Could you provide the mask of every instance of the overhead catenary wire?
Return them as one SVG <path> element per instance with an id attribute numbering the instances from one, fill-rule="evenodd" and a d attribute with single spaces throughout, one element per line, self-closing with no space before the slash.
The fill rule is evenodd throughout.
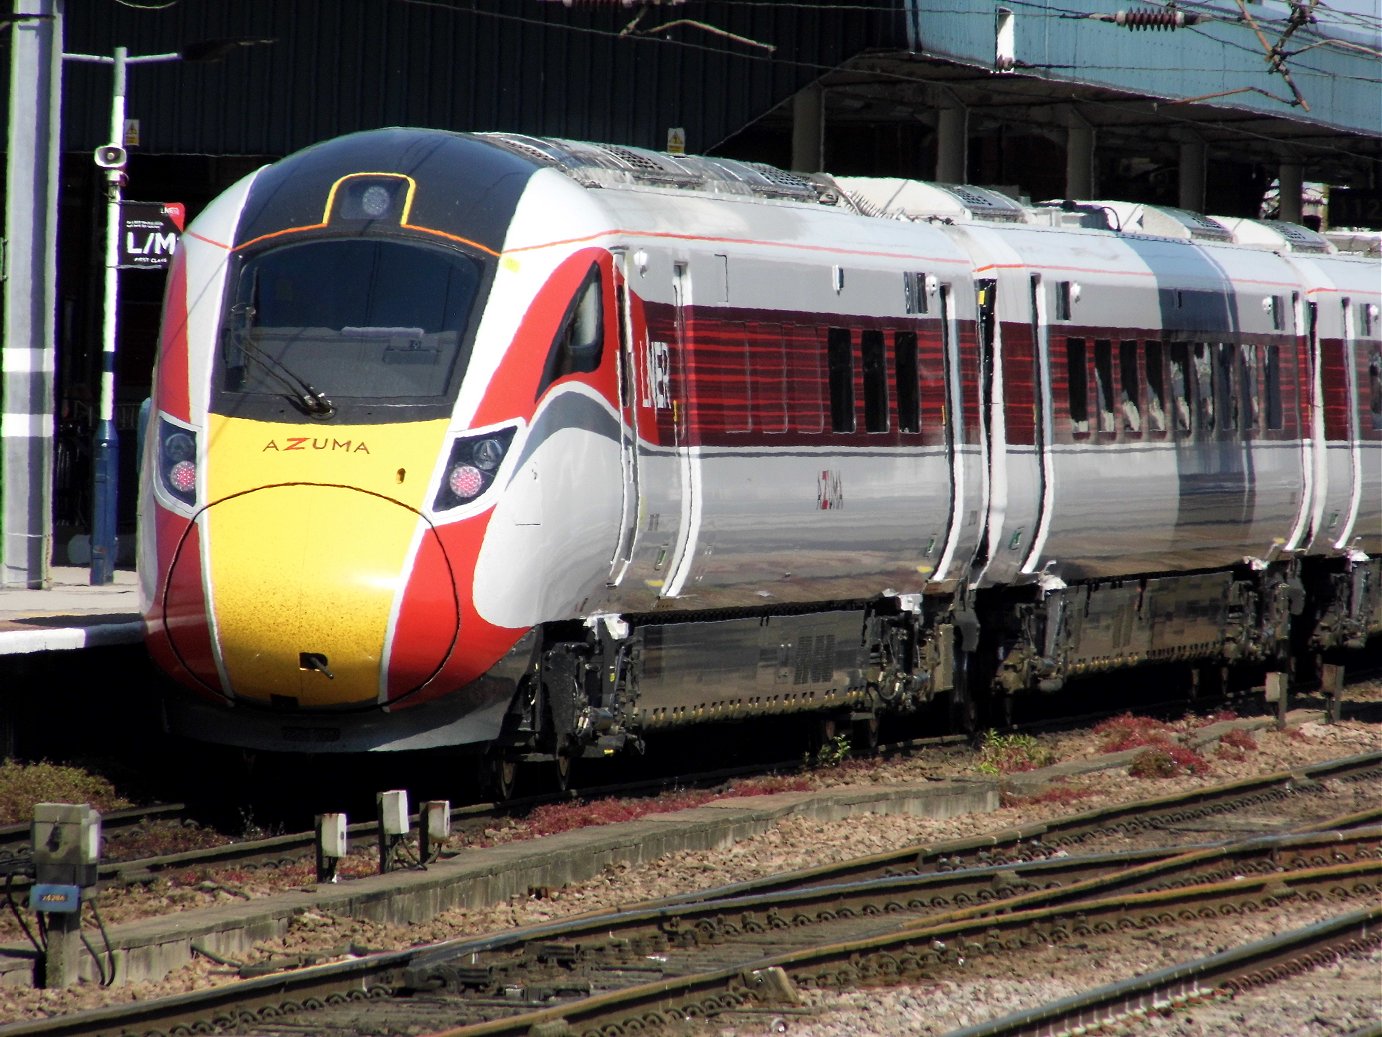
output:
<path id="1" fill-rule="evenodd" d="M 719 44 L 676 36 L 670 31 L 621 35 L 622 26 L 608 28 L 567 23 L 508 11 L 488 10 L 463 0 L 392 0 L 396 3 L 428 8 L 461 16 L 540 26 L 552 30 L 627 41 L 630 46 L 670 46 L 684 50 L 711 53 L 728 60 L 770 64 L 823 74 L 836 71 L 836 66 L 804 60 L 781 48 L 771 52 L 761 47 Z M 1258 54 L 1258 48 L 1223 37 L 1222 29 L 1247 27 L 1241 18 L 1209 0 L 1180 0 L 1176 8 L 1197 15 L 1193 23 L 1188 20 L 1181 31 L 1209 37 L 1218 45 Z M 1296 77 L 1320 77 L 1322 81 L 1346 80 L 1371 84 L 1382 82 L 1382 76 L 1347 75 L 1300 60 L 1300 54 L 1329 46 L 1370 56 L 1375 52 L 1363 45 L 1334 40 L 1308 25 L 1298 30 L 1299 37 L 1321 40 L 1287 54 Z M 895 4 L 819 4 L 783 0 L 728 0 L 728 6 L 736 8 L 794 8 L 803 10 L 849 12 L 894 12 Z M 1024 66 L 1033 71 L 1130 71 L 1151 74 L 1192 71 L 1180 60 L 1173 63 L 1131 66 L 1126 63 L 1099 65 L 1083 62 L 1078 66 Z M 1006 5 L 1024 10 L 1024 16 L 1069 19 L 1089 18 L 1092 12 L 1071 6 L 1051 7 L 1036 0 L 1005 0 Z M 1366 15 L 1337 11 L 1317 0 L 1315 12 L 1352 25 L 1382 25 L 1382 21 Z M 1303 140 L 1295 144 L 1304 149 L 1356 157 L 1355 149 L 1331 143 Z M 1194 99 L 1150 99 L 1165 121 L 1197 126 L 1201 120 L 1172 119 L 1165 108 L 1174 103 L 1191 104 Z M 928 86 L 934 82 L 926 77 L 875 71 L 880 80 Z M 1224 124 L 1216 124 L 1224 131 L 1270 142 L 1275 138 Z M 123 5 L 158 10 L 178 4 L 179 0 L 141 5 L 133 0 L 112 0 Z M 1286 105 L 1291 102 L 1259 88 L 1244 88 L 1237 93 L 1252 92 Z M 1287 20 L 1263 16 L 1258 24 L 1275 28 Z M 629 8 L 617 5 L 624 22 Z M 932 13 L 947 13 L 945 8 L 928 8 Z"/>
<path id="2" fill-rule="evenodd" d="M 542 18 L 461 5 L 461 0 L 392 0 L 396 3 L 445 10 L 461 16 L 485 18 L 610 39 L 623 39 L 631 43 L 670 46 L 687 50 L 712 53 L 719 57 L 741 61 L 776 64 L 811 71 L 834 72 L 835 66 L 803 59 L 777 51 L 768 52 L 757 46 L 731 50 L 724 47 L 675 37 L 665 33 L 623 33 L 621 29 L 561 23 Z M 1082 69 L 1160 73 L 1181 73 L 1195 70 L 1179 61 L 1162 65 L 1131 66 L 1127 64 L 1100 66 L 1082 62 L 1077 65 L 1030 63 L 1020 66 L 1031 70 L 1072 71 Z M 1009 6 L 1030 9 L 1026 13 L 1036 17 L 1093 20 L 1089 11 L 1072 8 L 1052 9 L 1036 0 L 1004 0 Z M 1211 22 L 1229 27 L 1248 28 L 1238 16 L 1210 17 L 1201 13 L 1194 24 L 1185 24 L 1186 31 L 1203 33 L 1203 26 Z M 819 5 L 803 3 L 764 4 L 756 2 L 735 3 L 731 6 L 742 7 L 771 6 L 815 11 Z M 893 11 L 892 6 L 827 5 L 825 9 L 856 11 Z M 1257 48 L 1214 37 L 1215 42 L 1253 54 L 1258 53 Z M 1319 75 L 1339 78 L 1333 70 L 1310 66 Z M 972 13 L 967 9 L 931 9 L 933 13 Z M 1363 82 L 1382 82 L 1382 78 L 1361 77 L 1352 77 Z M 1222 71 L 1207 66 L 1203 71 Z M 619 5 L 620 12 L 628 10 Z"/>

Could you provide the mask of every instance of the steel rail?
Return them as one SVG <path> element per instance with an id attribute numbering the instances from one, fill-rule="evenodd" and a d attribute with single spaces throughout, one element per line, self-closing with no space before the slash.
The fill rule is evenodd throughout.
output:
<path id="1" fill-rule="evenodd" d="M 598 1035 L 633 1021 L 646 1026 L 646 1012 L 656 1012 L 662 1021 L 714 1014 L 758 999 L 758 992 L 778 989 L 768 978 L 779 970 L 801 984 L 818 987 L 842 987 L 871 982 L 898 982 L 909 976 L 921 977 L 931 968 L 993 951 L 1019 951 L 1028 944 L 1060 942 L 1075 935 L 1117 931 L 1121 919 L 1134 927 L 1162 924 L 1188 911 L 1190 919 L 1236 913 L 1236 905 L 1256 897 L 1263 901 L 1331 886 L 1362 895 L 1373 895 L 1382 883 L 1382 861 L 1369 861 L 1330 868 L 1284 873 L 1262 879 L 1222 883 L 1094 901 L 1059 908 L 1024 911 L 883 934 L 743 962 L 730 967 L 672 977 L 539 1010 L 436 1032 L 430 1037 L 524 1037 L 536 1033 Z M 1364 912 L 1371 917 L 1382 912 L 1374 907 Z"/>
<path id="2" fill-rule="evenodd" d="M 394 952 L 237 983 L 207 991 L 43 1022 L 0 1028 L 0 1037 L 66 1037 L 169 1032 L 188 1027 L 204 1030 L 233 1018 L 265 1020 L 268 1014 L 371 997 L 392 997 L 395 990 L 425 990 L 437 986 L 433 976 L 445 973 L 447 962 L 476 961 L 483 955 L 514 951 L 520 946 L 542 946 L 550 954 L 586 938 L 625 939 L 636 928 L 648 930 L 664 943 L 715 944 L 719 939 L 708 919 L 725 916 L 743 928 L 751 916 L 763 919 L 764 928 L 792 928 L 855 912 L 867 916 L 862 904 L 869 899 L 883 906 L 872 912 L 885 935 L 903 938 L 913 928 L 954 933 L 977 927 L 986 932 L 994 927 L 989 915 L 999 910 L 1009 917 L 1050 915 L 1070 908 L 1051 904 L 1037 911 L 1044 893 L 1051 901 L 1071 899 L 1067 889 L 1054 889 L 1007 901 L 996 900 L 910 924 L 888 917 L 889 905 L 911 911 L 930 909 L 931 901 L 908 899 L 907 893 L 950 885 L 983 890 L 1002 888 L 994 882 L 1001 877 L 1012 889 L 1051 879 L 1057 869 L 1078 866 L 1078 860 L 888 879 L 801 890 L 815 907 L 791 911 L 792 896 L 784 892 L 753 898 L 735 897 L 678 908 L 617 912 L 552 922 L 481 939 L 464 939 L 404 952 Z M 1370 856 L 1364 864 L 1382 868 L 1372 859 L 1382 833 L 1324 833 L 1314 836 L 1290 835 L 1251 840 L 1240 847 L 1219 847 L 1211 852 L 1176 855 L 1183 870 L 1199 867 L 1206 855 L 1231 856 L 1238 850 L 1238 864 L 1249 852 L 1267 860 L 1338 855 L 1342 846 L 1353 845 L 1355 853 Z M 1117 865 L 1152 856 L 1151 850 L 1098 856 L 1086 862 L 1087 869 L 1107 873 L 1109 882 L 1082 887 L 1085 898 L 1128 884 Z M 682 997 L 724 981 L 724 973 L 678 988 Z M 1219 884 L 1223 890 L 1243 890 L 1242 881 Z M 1157 892 L 1174 900 L 1183 889 Z M 1281 877 L 1273 873 L 1259 879 L 1259 883 Z M 1103 903 L 1124 904 L 1128 897 Z M 647 1002 L 634 999 L 640 1010 Z"/>
<path id="3" fill-rule="evenodd" d="M 317 833 L 307 831 L 250 839 L 235 839 L 224 844 L 135 859 L 103 861 L 98 868 L 98 880 L 103 886 L 144 882 L 168 870 L 229 865 L 276 866 L 312 858 Z M 800 761 L 721 769 L 690 776 L 683 775 L 591 788 L 580 792 L 548 793 L 500 802 L 469 804 L 452 808 L 450 818 L 452 825 L 481 825 L 544 805 L 585 797 L 654 795 L 672 788 L 713 786 L 735 778 L 779 773 L 785 768 L 799 772 L 803 765 Z M 16 892 L 25 891 L 32 882 L 29 848 L 30 825 L 26 823 L 0 827 L 0 875 L 11 872 L 11 888 Z M 103 832 L 135 827 L 146 821 L 181 813 L 186 809 L 183 803 L 114 811 L 102 816 Z M 368 820 L 351 823 L 346 831 L 350 851 L 369 851 L 378 839 L 378 821 Z M 410 814 L 410 829 L 416 831 L 422 820 L 419 813 Z M 5 846 L 12 845 L 17 849 L 7 856 Z"/>
<path id="4" fill-rule="evenodd" d="M 168 870 L 232 865 L 249 866 L 279 866 L 300 861 L 313 855 L 315 832 L 299 832 L 255 839 L 230 841 L 225 844 L 136 859 L 102 862 L 97 871 L 101 886 L 145 882 Z M 451 810 L 452 825 L 478 824 L 554 802 L 614 795 L 653 795 L 670 787 L 707 786 L 740 777 L 802 770 L 801 762 L 781 761 L 685 776 L 667 777 L 493 803 L 469 804 Z M 968 846 L 957 846 L 954 860 L 935 862 L 940 867 L 955 867 L 972 856 L 981 860 L 1007 847 L 1059 840 L 1068 845 L 1082 832 L 1080 821 L 1113 829 L 1119 807 L 1075 816 L 1063 823 L 1040 823 L 977 838 Z M 1241 791 L 1219 792 L 1235 786 L 1221 786 L 1201 792 L 1166 797 L 1166 808 L 1194 806 L 1197 795 L 1207 802 L 1217 795 L 1240 795 L 1299 777 L 1318 781 L 1335 775 L 1333 771 L 1366 770 L 1375 756 L 1375 766 L 1382 768 L 1381 752 L 1262 777 L 1241 784 Z M 30 828 L 27 824 L 0 826 L 0 874 L 9 873 L 13 892 L 24 892 L 31 883 L 29 849 Z M 186 811 L 182 803 L 110 811 L 101 818 L 106 834 Z M 377 838 L 378 823 L 372 820 L 349 824 L 347 835 L 351 851 L 367 851 Z M 880 755 L 964 742 L 960 736 L 937 736 L 880 748 Z M 414 830 L 421 821 L 416 813 L 410 820 Z M 927 848 L 917 847 L 918 865 Z M 17 848 L 6 854 L 7 845 Z"/>
<path id="5" fill-rule="evenodd" d="M 136 826 L 150 820 L 156 820 L 185 813 L 186 803 L 161 803 L 111 810 L 102 813 L 102 830 L 117 829 Z M 31 838 L 31 821 L 0 825 L 0 847 L 28 843 Z"/>
<path id="6" fill-rule="evenodd" d="M 1382 828 L 1323 831 L 1313 838 L 1297 835 L 1263 837 L 1180 852 L 1060 886 L 977 904 L 945 915 L 949 921 L 978 917 L 997 912 L 1012 912 L 1030 908 L 1053 908 L 1127 890 L 1172 892 L 1187 888 L 1187 878 L 1202 884 L 1244 877 L 1245 865 L 1254 859 L 1263 863 L 1266 877 L 1284 868 L 1291 871 L 1322 868 L 1348 861 L 1342 850 L 1353 847 L 1352 861 L 1382 859 Z"/>
<path id="7" fill-rule="evenodd" d="M 1152 829 L 1168 820 L 1182 821 L 1188 811 L 1223 812 L 1255 797 L 1267 798 L 1306 788 L 1325 780 L 1359 776 L 1382 770 L 1382 752 L 1356 756 L 1158 798 L 1135 801 L 940 844 L 918 844 L 842 862 L 801 869 L 705 891 L 694 891 L 648 903 L 691 903 L 711 895 L 719 898 L 791 889 L 815 883 L 837 883 L 852 876 L 953 870 L 978 864 L 1013 864 L 1036 859 L 1100 833 L 1126 831 L 1132 828 Z M 1332 818 L 1328 827 L 1348 827 L 1368 823 L 1360 813 L 1358 822 Z M 1299 830 L 1307 831 L 1316 826 L 1302 825 Z"/>
<path id="8" fill-rule="evenodd" d="M 101 816 L 103 837 L 118 839 L 120 835 L 151 821 L 181 816 L 186 812 L 186 805 L 181 803 L 169 803 L 118 809 L 105 812 Z M 31 866 L 32 848 L 32 821 L 0 826 L 0 874 L 17 874 Z"/>
<path id="9" fill-rule="evenodd" d="M 1096 1027 L 1119 1030 L 1141 1017 L 1168 1012 L 1199 999 L 1212 998 L 1274 981 L 1347 954 L 1355 954 L 1382 944 L 1382 905 L 1337 915 L 1333 918 L 1230 950 L 1101 987 L 1025 1011 L 950 1032 L 944 1037 L 1039 1037 L 1060 1033 L 1092 1032 Z"/>
<path id="10" fill-rule="evenodd" d="M 650 928 L 670 938 L 715 939 L 712 920 L 726 916 L 738 929 L 753 923 L 768 929 L 815 923 L 846 912 L 886 914 L 892 911 L 930 911 L 916 926 L 1061 905 L 1127 890 L 1171 890 L 1186 888 L 1190 882 L 1222 881 L 1249 870 L 1255 860 L 1262 874 L 1277 874 L 1285 857 L 1292 870 L 1374 860 L 1382 856 L 1382 828 L 1366 830 L 1263 837 L 1184 852 L 1141 850 L 958 870 L 953 872 L 882 877 L 749 895 L 728 894 L 688 904 L 666 901 L 565 918 L 497 937 L 481 946 L 468 937 L 422 950 L 408 968 L 408 982 L 422 986 L 429 967 L 467 954 L 513 948 L 526 943 L 624 938 L 638 928 Z"/>

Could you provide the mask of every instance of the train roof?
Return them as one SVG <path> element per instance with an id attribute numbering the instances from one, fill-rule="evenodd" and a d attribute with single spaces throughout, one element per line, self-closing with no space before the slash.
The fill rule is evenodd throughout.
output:
<path id="1" fill-rule="evenodd" d="M 521 134 L 493 132 L 475 135 L 544 165 L 555 167 L 586 187 L 637 189 L 669 188 L 700 193 L 782 199 L 815 203 L 832 201 L 828 184 L 765 164 L 699 156 L 674 155 L 631 146 L 535 137 Z"/>
<path id="2" fill-rule="evenodd" d="M 1275 250 L 1306 254 L 1325 254 L 1335 251 L 1335 247 L 1323 234 L 1306 227 L 1286 222 L 1221 216 L 1215 220 L 1227 228 L 1239 244 L 1260 246 Z"/>
<path id="3" fill-rule="evenodd" d="M 906 179 L 797 174 L 765 163 L 665 153 L 632 146 L 494 132 L 474 135 L 539 164 L 552 167 L 588 188 L 686 191 L 694 194 L 745 197 L 839 207 L 867 217 L 904 221 L 1057 227 L 1241 245 L 1302 254 L 1377 251 L 1377 241 L 1323 234 L 1297 224 L 1237 217 L 1214 217 L 1175 207 L 1110 200 L 1053 200 L 1027 205 L 994 188 Z"/>

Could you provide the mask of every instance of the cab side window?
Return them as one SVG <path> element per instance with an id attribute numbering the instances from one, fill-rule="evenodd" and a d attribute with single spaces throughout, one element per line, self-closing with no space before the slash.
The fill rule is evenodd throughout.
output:
<path id="1" fill-rule="evenodd" d="M 603 352 L 604 330 L 603 283 L 598 263 L 593 263 L 571 300 L 551 344 L 537 392 L 538 397 L 556 380 L 569 374 L 593 372 L 599 367 Z"/>

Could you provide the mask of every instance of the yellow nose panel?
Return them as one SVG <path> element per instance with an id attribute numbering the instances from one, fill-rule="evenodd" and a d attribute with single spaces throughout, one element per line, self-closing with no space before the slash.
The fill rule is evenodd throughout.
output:
<path id="1" fill-rule="evenodd" d="M 345 487 L 290 485 L 256 490 L 218 503 L 207 512 L 210 573 L 217 639 L 231 688 L 238 697 L 310 708 L 370 703 L 378 699 L 386 633 L 419 516 L 394 502 Z"/>
<path id="2" fill-rule="evenodd" d="M 214 415 L 206 429 L 213 463 L 207 471 L 208 510 L 202 518 L 207 581 L 222 664 L 234 695 L 243 698 L 311 709 L 377 702 L 389 622 L 425 504 L 428 483 L 445 436 L 445 421 L 344 427 L 276 424 Z M 437 647 L 436 666 L 442 662 L 444 645 Z M 414 659 L 412 665 L 425 668 L 430 660 Z"/>

